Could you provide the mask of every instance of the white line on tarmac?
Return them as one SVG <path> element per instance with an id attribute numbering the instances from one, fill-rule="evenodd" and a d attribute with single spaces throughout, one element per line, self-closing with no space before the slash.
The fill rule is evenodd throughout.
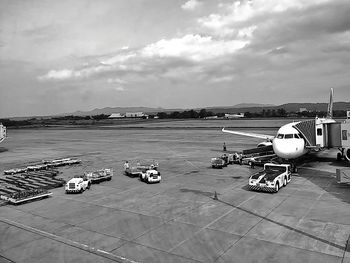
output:
<path id="1" fill-rule="evenodd" d="M 87 252 L 95 254 L 99 256 L 105 257 L 114 261 L 118 262 L 139 263 L 139 262 L 128 259 L 111 253 L 103 250 L 88 246 L 88 245 L 71 240 L 64 238 L 48 232 L 22 224 L 18 222 L 1 217 L 0 216 L 0 221 L 18 228 L 37 234 L 64 244 L 70 246 L 83 250 Z M 107 255 L 107 257 L 103 255 L 103 254 Z"/>
<path id="2" fill-rule="evenodd" d="M 230 210 L 219 217 L 205 226 L 204 226 L 194 233 L 193 235 L 179 243 L 175 246 L 171 248 L 168 252 L 171 252 L 183 244 L 187 241 L 192 238 L 199 233 L 210 226 L 211 225 L 219 220 L 233 211 L 237 209 L 237 207 L 241 206 L 242 205 L 256 196 L 258 194 L 256 194 L 254 195 L 240 203 L 239 205 L 231 209 Z"/>

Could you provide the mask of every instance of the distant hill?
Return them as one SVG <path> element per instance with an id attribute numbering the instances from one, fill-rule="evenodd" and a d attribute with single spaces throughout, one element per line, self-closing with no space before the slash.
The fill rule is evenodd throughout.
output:
<path id="1" fill-rule="evenodd" d="M 159 108 L 139 107 L 107 107 L 99 109 L 97 108 L 93 110 L 89 111 L 77 111 L 72 113 L 62 114 L 60 115 L 70 115 L 81 116 L 106 114 L 119 113 L 124 114 L 127 112 L 136 112 L 153 113 L 169 111 L 184 111 L 181 109 L 169 109 Z"/>
<path id="2" fill-rule="evenodd" d="M 289 112 L 298 112 L 300 108 L 305 108 L 309 111 L 326 111 L 328 104 L 326 103 L 289 103 L 280 105 L 262 104 L 247 103 L 243 103 L 232 106 L 205 107 L 206 111 L 211 111 L 216 114 L 217 113 L 233 113 L 248 112 L 248 111 L 252 113 L 256 112 L 260 112 L 263 110 L 276 110 L 282 108 Z M 161 108 L 139 107 L 107 107 L 99 109 L 97 108 L 90 111 L 77 111 L 72 113 L 62 114 L 59 115 L 68 115 L 83 116 L 105 114 L 119 113 L 124 114 L 127 112 L 142 112 L 150 114 L 155 114 L 159 112 L 164 112 L 183 111 L 189 109 L 169 109 Z M 333 110 L 350 110 L 350 102 L 335 102 L 333 105 Z M 197 108 L 194 110 L 199 110 L 203 108 Z"/>
<path id="3" fill-rule="evenodd" d="M 150 114 L 154 113 L 163 112 L 168 112 L 179 111 L 190 110 L 188 109 L 170 109 L 160 108 L 140 107 L 106 107 L 101 109 L 97 108 L 90 111 L 77 111 L 72 113 L 60 114 L 58 115 L 63 115 L 86 116 L 91 116 L 95 115 L 106 114 L 119 113 L 124 114 L 127 112 L 142 112 Z M 239 109 L 249 109 L 253 107 L 260 107 L 262 108 L 274 106 L 275 105 L 267 104 L 241 103 L 243 104 L 239 104 L 232 106 L 205 107 L 208 111 L 219 112 L 235 112 Z M 197 108 L 193 110 L 199 110 L 203 108 Z"/>
<path id="4" fill-rule="evenodd" d="M 263 110 L 275 110 L 280 109 L 282 108 L 288 112 L 299 112 L 300 108 L 306 108 L 307 111 L 327 111 L 328 103 L 286 103 L 288 104 L 277 105 L 279 106 L 249 107 L 233 107 L 221 108 L 223 107 L 207 108 L 211 111 L 215 113 L 219 113 L 223 112 L 228 113 L 249 112 L 253 113 L 257 112 L 261 112 Z M 333 110 L 350 110 L 350 102 L 334 102 L 333 106 Z"/>

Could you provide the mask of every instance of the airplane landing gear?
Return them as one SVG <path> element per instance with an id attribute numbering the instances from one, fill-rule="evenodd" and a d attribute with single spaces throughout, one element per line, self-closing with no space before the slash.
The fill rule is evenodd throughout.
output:
<path id="1" fill-rule="evenodd" d="M 344 148 L 339 148 L 340 153 L 339 151 L 337 154 L 337 161 L 342 161 L 340 160 L 344 159 Z"/>
<path id="2" fill-rule="evenodd" d="M 292 162 L 291 165 L 291 169 L 292 173 L 298 173 L 298 169 L 295 163 Z"/>

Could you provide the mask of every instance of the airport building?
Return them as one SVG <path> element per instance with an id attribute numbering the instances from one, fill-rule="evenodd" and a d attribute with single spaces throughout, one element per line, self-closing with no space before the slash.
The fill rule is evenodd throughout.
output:
<path id="1" fill-rule="evenodd" d="M 142 112 L 126 112 L 125 117 L 130 118 L 148 118 L 148 115 L 147 115 Z"/>

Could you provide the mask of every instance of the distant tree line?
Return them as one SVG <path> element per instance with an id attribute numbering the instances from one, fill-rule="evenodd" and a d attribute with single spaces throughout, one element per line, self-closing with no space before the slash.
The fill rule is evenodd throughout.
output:
<path id="1" fill-rule="evenodd" d="M 86 116 L 79 116 L 71 115 L 55 117 L 54 117 L 50 119 L 57 120 L 97 120 L 106 119 L 111 115 L 101 114 L 100 115 Z"/>
<path id="2" fill-rule="evenodd" d="M 60 116 L 44 119 L 33 118 L 25 120 L 0 119 L 0 123 L 8 127 L 17 127 L 28 126 L 38 124 L 55 124 L 55 122 L 69 121 L 72 124 L 77 124 L 79 120 L 95 120 L 95 121 L 107 119 L 111 115 L 103 114 L 91 116 L 73 116 L 75 115 Z M 287 112 L 285 109 L 282 108 L 278 109 L 264 109 L 260 112 L 250 112 L 248 111 L 244 112 L 244 118 L 274 118 L 289 117 L 304 118 L 325 117 L 328 113 L 325 111 L 314 111 L 292 112 Z M 198 111 L 192 109 L 184 111 L 164 112 L 160 112 L 155 115 L 149 115 L 149 118 L 153 118 L 157 117 L 160 119 L 192 119 L 205 118 L 215 116 L 219 117 L 224 117 L 226 113 L 214 113 L 205 109 Z M 346 117 L 346 110 L 333 110 L 333 117 L 338 118 L 342 118 Z"/>
<path id="3" fill-rule="evenodd" d="M 168 112 L 159 112 L 156 116 L 161 119 L 179 119 L 198 118 L 204 118 L 216 115 L 214 113 L 205 109 L 202 109 L 198 112 L 192 109 L 190 110 L 181 112 L 177 111 L 166 113 Z M 220 115 L 224 117 L 224 113 Z"/>

